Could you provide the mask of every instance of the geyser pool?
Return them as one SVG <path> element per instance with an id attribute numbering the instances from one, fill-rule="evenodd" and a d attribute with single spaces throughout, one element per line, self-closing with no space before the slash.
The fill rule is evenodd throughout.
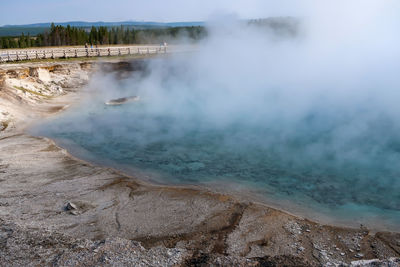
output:
<path id="1" fill-rule="evenodd" d="M 277 203 L 294 203 L 339 221 L 358 223 L 400 231 L 400 75 L 400 50 L 398 1 L 374 1 L 345 1 L 341 4 L 313 3 L 302 19 L 277 18 L 276 23 L 250 23 L 225 17 L 209 23 L 207 37 L 196 45 L 196 52 L 169 56 L 166 60 L 156 59 L 132 69 L 143 70 L 127 73 L 123 70 L 114 76 L 108 69 L 94 76 L 88 88 L 89 95 L 78 108 L 62 114 L 45 125 L 41 125 L 37 134 L 52 137 L 70 148 L 84 148 L 79 156 L 121 167 L 137 175 L 136 169 L 164 183 L 221 185 L 236 184 Z M 109 108 L 103 104 L 110 99 L 138 95 L 140 102 Z"/>
<path id="2" fill-rule="evenodd" d="M 288 31 L 272 30 L 273 25 L 259 26 L 224 19 L 209 26 L 207 38 L 197 44 L 196 52 L 170 56 L 165 59 L 153 59 L 131 68 L 131 74 L 122 69 L 115 76 L 108 70 L 95 74 L 87 89 L 89 95 L 79 106 L 38 127 L 38 134 L 54 138 L 86 159 L 119 167 L 135 175 L 144 173 L 152 179 L 165 183 L 182 184 L 200 184 L 223 187 L 232 184 L 274 203 L 295 212 L 304 209 L 336 221 L 399 231 L 400 227 L 400 92 L 400 40 L 398 33 L 399 17 L 393 2 L 386 4 L 380 1 L 367 10 L 363 1 L 363 9 L 334 4 L 326 8 L 325 3 L 300 22 L 286 24 L 286 18 L 279 19 Z M 109 99 L 138 95 L 141 101 L 114 107 L 104 105 Z"/>
<path id="3" fill-rule="evenodd" d="M 343 145 L 347 150 L 331 144 L 336 143 L 335 129 L 347 124 L 351 119 L 338 112 L 336 115 L 313 112 L 296 123 L 293 132 L 282 134 L 282 126 L 264 124 L 241 121 L 224 125 L 217 125 L 201 118 L 186 120 L 167 113 L 155 112 L 152 108 L 152 99 L 144 99 L 140 101 L 119 106 L 105 106 L 103 101 L 95 98 L 84 105 L 67 112 L 37 128 L 35 134 L 47 136 L 58 140 L 67 147 L 72 145 L 82 147 L 86 153 L 78 155 L 97 161 L 107 160 L 107 164 L 118 166 L 127 166 L 144 171 L 153 178 L 163 183 L 180 184 L 239 184 L 258 195 L 277 200 L 287 201 L 311 208 L 316 212 L 341 221 L 354 221 L 368 225 L 373 220 L 383 224 L 377 227 L 394 229 L 400 222 L 400 191 L 399 184 L 400 168 L 396 164 L 400 158 L 400 136 L 390 127 L 390 123 L 381 117 L 370 120 L 370 127 Z M 383 137 L 387 141 L 379 142 Z"/>

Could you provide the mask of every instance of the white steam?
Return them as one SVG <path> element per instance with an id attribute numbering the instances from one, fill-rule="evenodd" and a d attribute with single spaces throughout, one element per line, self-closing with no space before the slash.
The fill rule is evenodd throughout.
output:
<path id="1" fill-rule="evenodd" d="M 393 211 L 399 223 L 400 173 L 400 37 L 398 30 L 400 25 L 399 6 L 398 2 L 381 0 L 324 1 L 303 6 L 304 15 L 298 19 L 282 18 L 290 27 L 282 27 L 275 23 L 275 28 L 250 25 L 230 16 L 221 16 L 208 23 L 209 36 L 199 44 L 197 52 L 172 55 L 166 59 L 149 59 L 146 75 L 135 73 L 129 78 L 121 81 L 101 72 L 89 87 L 95 90 L 93 96 L 107 100 L 111 98 L 139 95 L 141 102 L 111 109 L 94 103 L 94 113 L 87 118 L 77 115 L 66 124 L 54 125 L 60 136 L 67 136 L 104 156 L 145 167 L 170 171 L 176 178 L 189 180 L 200 173 L 200 177 L 224 176 L 263 182 L 284 192 L 294 193 L 298 191 L 320 203 L 346 205 L 356 204 Z"/>
<path id="2" fill-rule="evenodd" d="M 365 156 L 370 157 L 366 162 L 374 161 L 377 155 L 389 165 L 394 164 L 399 158 L 396 151 L 381 155 L 390 146 L 397 147 L 400 130 L 400 109 L 398 103 L 400 96 L 400 35 L 397 34 L 400 18 L 395 11 L 400 7 L 394 1 L 336 1 L 331 3 L 314 4 L 300 21 L 297 36 L 282 35 L 264 27 L 250 26 L 229 16 L 216 19 L 208 24 L 209 37 L 198 45 L 198 51 L 194 54 L 179 56 L 166 60 L 154 60 L 149 67 L 151 73 L 145 78 L 134 77 L 127 83 L 146 103 L 146 111 L 153 114 L 173 117 L 175 122 L 173 134 L 180 135 L 184 131 L 200 128 L 219 129 L 233 125 L 239 125 L 243 128 L 257 127 L 268 128 L 270 135 L 253 137 L 265 147 L 278 144 L 283 145 L 310 137 L 313 141 L 307 140 L 304 149 L 309 160 L 318 159 L 329 154 L 340 158 L 340 165 L 349 160 L 363 161 Z M 282 148 L 282 153 L 292 153 Z M 230 136 L 226 136 L 226 141 L 230 142 Z"/>

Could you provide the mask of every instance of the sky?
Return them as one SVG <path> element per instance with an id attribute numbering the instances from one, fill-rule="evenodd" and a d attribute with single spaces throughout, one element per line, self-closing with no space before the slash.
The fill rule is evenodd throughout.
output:
<path id="1" fill-rule="evenodd" d="M 0 20 L 0 25 L 15 25 L 48 22 L 85 21 L 123 21 L 127 20 L 148 21 L 173 22 L 180 21 L 201 21 L 206 20 L 213 16 L 221 14 L 233 14 L 241 18 L 259 18 L 271 16 L 293 16 L 300 15 L 301 7 L 300 1 L 290 0 L 282 0 L 278 1 L 268 0 L 32 0 L 0 0 L 0 9 L 2 9 Z"/>

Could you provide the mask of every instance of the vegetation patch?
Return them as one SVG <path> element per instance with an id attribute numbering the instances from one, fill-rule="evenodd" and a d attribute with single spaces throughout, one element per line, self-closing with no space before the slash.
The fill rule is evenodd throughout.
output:
<path id="1" fill-rule="evenodd" d="M 27 89 L 23 87 L 18 86 L 14 86 L 15 89 L 20 90 L 26 93 L 27 92 L 38 96 L 47 98 L 51 98 L 51 96 L 45 95 L 41 93 L 28 89 Z"/>

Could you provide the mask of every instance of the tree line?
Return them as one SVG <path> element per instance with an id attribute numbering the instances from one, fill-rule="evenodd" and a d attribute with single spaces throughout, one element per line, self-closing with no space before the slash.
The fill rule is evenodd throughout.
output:
<path id="1" fill-rule="evenodd" d="M 190 41 L 194 42 L 203 38 L 208 34 L 203 26 L 154 28 L 144 29 L 137 29 L 131 26 L 107 27 L 92 27 L 89 29 L 76 27 L 56 25 L 53 23 L 49 29 L 43 33 L 33 36 L 21 34 L 20 36 L 12 37 L 0 37 L 0 48 L 23 48 L 49 46 L 59 46 L 96 45 L 140 44 L 156 44 L 164 42 L 172 43 L 184 38 Z"/>

